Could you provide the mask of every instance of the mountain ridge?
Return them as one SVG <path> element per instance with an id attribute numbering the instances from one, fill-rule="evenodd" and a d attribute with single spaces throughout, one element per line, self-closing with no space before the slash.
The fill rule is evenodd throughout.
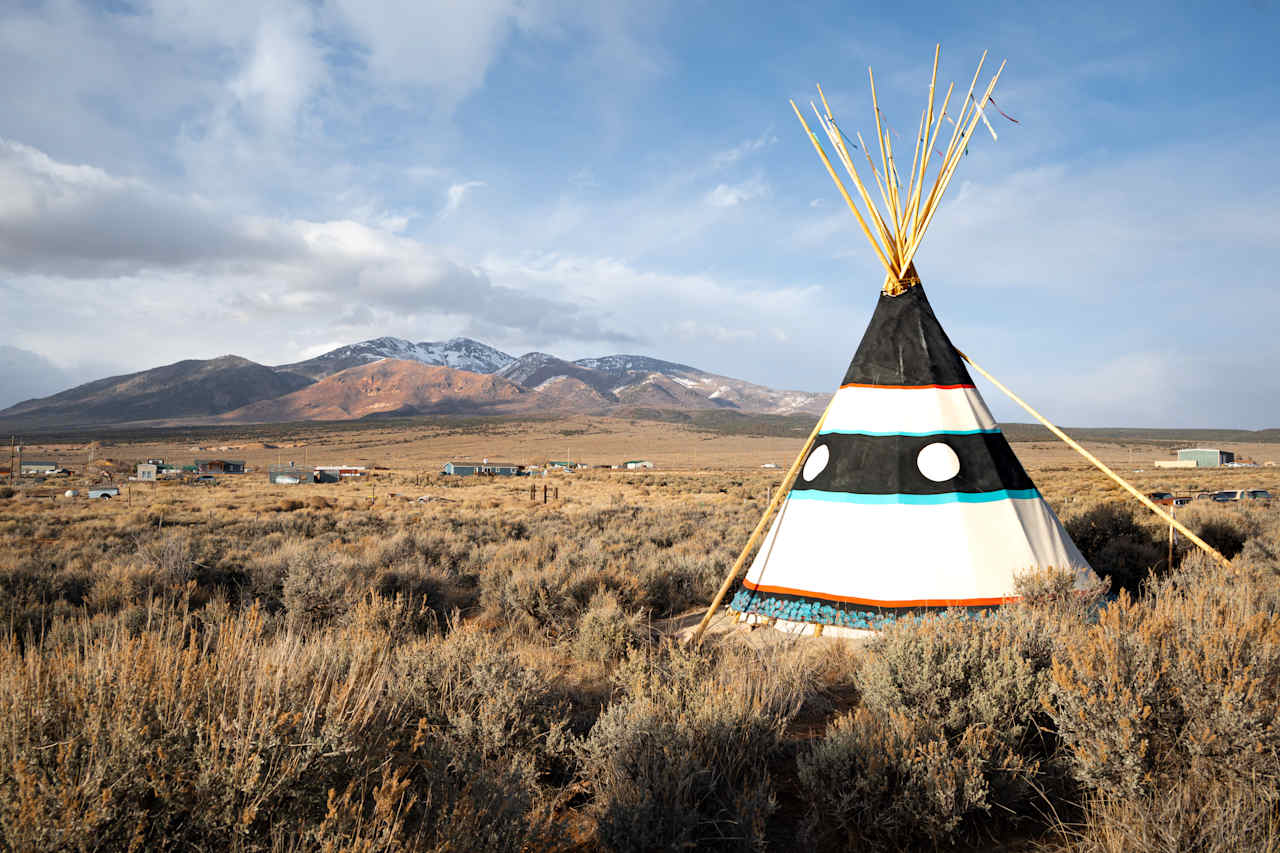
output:
<path id="1" fill-rule="evenodd" d="M 617 354 L 571 361 L 538 351 L 516 357 L 477 340 L 459 336 L 443 342 L 415 342 L 386 335 L 339 347 L 308 359 L 269 367 L 233 354 L 205 360 L 189 359 L 142 371 L 91 381 L 46 397 L 26 400 L 0 412 L 0 425 L 15 428 L 83 427 L 133 423 L 214 420 L 235 412 L 237 417 L 271 418 L 278 409 L 278 417 L 346 419 L 353 405 L 367 417 L 377 413 L 480 412 L 520 406 L 555 411 L 605 413 L 617 407 L 651 407 L 692 410 L 728 410 L 766 414 L 820 414 L 828 395 L 797 391 L 782 391 L 648 356 Z M 385 405 L 357 404 L 330 385 L 313 393 L 309 404 L 302 395 L 273 407 L 268 404 L 356 368 L 369 367 L 385 361 L 400 362 L 396 382 L 384 369 L 380 386 L 388 389 Z M 407 391 L 406 363 L 501 380 L 520 390 L 520 396 L 506 389 L 494 399 L 498 385 L 442 374 L 413 373 L 423 382 L 418 392 Z M 455 392 L 441 390 L 456 384 Z"/>

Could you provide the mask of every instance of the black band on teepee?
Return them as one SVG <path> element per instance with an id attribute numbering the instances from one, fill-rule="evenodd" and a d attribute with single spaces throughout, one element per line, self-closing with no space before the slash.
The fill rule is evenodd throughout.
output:
<path id="1" fill-rule="evenodd" d="M 841 385 L 930 386 L 972 385 L 972 378 L 933 312 L 921 285 L 915 285 L 896 297 L 881 293 L 874 314 Z"/>
<path id="2" fill-rule="evenodd" d="M 829 433 L 820 435 L 814 449 L 826 446 L 830 461 L 813 479 L 798 478 L 792 488 L 797 492 L 810 490 L 875 495 L 933 495 L 951 493 L 978 493 L 1035 489 L 1034 484 L 1017 459 L 1003 434 L 990 432 L 964 435 L 941 434 L 924 436 L 879 436 Z M 918 454 L 928 445 L 943 443 L 955 453 L 959 463 L 956 476 L 936 482 L 926 477 L 918 465 Z"/>

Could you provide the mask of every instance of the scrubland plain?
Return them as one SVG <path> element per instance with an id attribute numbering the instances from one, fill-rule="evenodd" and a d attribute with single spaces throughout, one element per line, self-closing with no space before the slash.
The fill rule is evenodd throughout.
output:
<path id="1" fill-rule="evenodd" d="M 78 464 L 75 477 L 0 489 L 0 606 L 7 621 L 0 657 L 0 834 L 11 849 L 552 850 L 765 849 L 1278 850 L 1280 842 L 1280 505 L 1190 505 L 1177 516 L 1233 559 L 1227 568 L 1169 541 L 1168 528 L 1069 452 L 1039 441 L 1014 444 L 1034 480 L 1119 597 L 1071 595 L 1056 573 L 1022 579 L 1024 603 L 975 619 L 953 614 L 904 621 L 866 644 L 827 639 L 751 642 L 771 629 L 724 630 L 695 650 L 676 642 L 671 627 L 710 599 L 784 472 L 803 437 L 705 434 L 672 424 L 580 418 L 525 423 L 396 425 L 327 430 L 144 435 L 90 446 L 81 441 L 28 446 L 26 456 Z M 1152 472 L 1169 444 L 1132 442 L 1094 447 L 1143 489 L 1191 493 L 1232 488 L 1280 489 L 1280 468 Z M 260 471 L 221 478 L 217 486 L 127 483 L 118 499 L 48 498 L 154 455 L 185 463 L 195 456 L 243 458 Z M 570 456 L 599 464 L 651 458 L 656 471 L 595 470 L 533 478 L 444 478 L 435 473 L 445 459 L 464 456 L 531 463 Z M 378 466 L 365 481 L 306 486 L 269 486 L 263 470 L 278 461 Z M 1234 448 L 1265 462 L 1280 446 Z"/>

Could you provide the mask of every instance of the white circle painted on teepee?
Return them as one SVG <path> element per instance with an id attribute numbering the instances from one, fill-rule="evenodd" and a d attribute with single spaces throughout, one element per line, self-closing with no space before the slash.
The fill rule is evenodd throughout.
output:
<path id="1" fill-rule="evenodd" d="M 935 442 L 924 447 L 919 453 L 917 459 L 917 465 L 922 474 L 927 478 L 936 482 L 940 482 L 951 479 L 958 474 L 960 466 L 959 460 L 954 450 L 945 443 Z"/>
<path id="2" fill-rule="evenodd" d="M 830 455 L 829 446 L 822 444 L 815 448 L 810 454 L 806 461 L 802 470 L 802 477 L 807 482 L 811 481 L 825 469 L 829 461 Z"/>

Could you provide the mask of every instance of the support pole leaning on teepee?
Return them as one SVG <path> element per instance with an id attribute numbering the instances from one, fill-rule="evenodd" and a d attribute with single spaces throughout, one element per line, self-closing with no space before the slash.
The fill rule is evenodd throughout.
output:
<path id="1" fill-rule="evenodd" d="M 1182 524 L 1108 467 L 1095 456 L 1072 439 L 965 354 L 957 349 L 961 358 L 991 382 L 1000 390 L 1068 445 L 1128 492 L 1204 551 L 1225 565 L 1230 565 L 1230 561 L 1222 554 Z"/>
<path id="2" fill-rule="evenodd" d="M 726 577 L 691 638 L 690 644 L 695 645 L 699 643 L 715 612 L 720 606 L 742 569 L 751 551 L 766 528 L 775 511 L 785 499 L 809 451 L 817 437 L 835 400 L 833 396 L 799 453 L 784 477 L 775 494 Z"/>

